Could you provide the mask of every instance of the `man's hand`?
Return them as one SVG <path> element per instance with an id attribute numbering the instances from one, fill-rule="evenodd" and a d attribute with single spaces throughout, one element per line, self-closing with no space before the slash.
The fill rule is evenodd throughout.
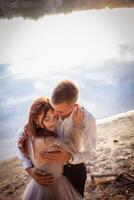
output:
<path id="1" fill-rule="evenodd" d="M 55 179 L 52 175 L 48 174 L 44 175 L 39 174 L 37 170 L 34 168 L 27 168 L 26 171 L 35 181 L 41 185 L 47 186 L 51 184 Z"/>
<path id="2" fill-rule="evenodd" d="M 40 154 L 41 156 L 44 160 L 45 161 L 48 163 L 54 164 L 57 163 L 67 163 L 71 157 L 72 157 L 70 153 L 63 150 L 61 150 L 57 152 L 43 152 Z"/>
<path id="3" fill-rule="evenodd" d="M 73 111 L 71 115 L 72 116 L 73 126 L 75 128 L 81 128 L 81 126 L 83 122 L 84 116 L 84 112 L 82 108 L 78 105 L 77 104 Z"/>

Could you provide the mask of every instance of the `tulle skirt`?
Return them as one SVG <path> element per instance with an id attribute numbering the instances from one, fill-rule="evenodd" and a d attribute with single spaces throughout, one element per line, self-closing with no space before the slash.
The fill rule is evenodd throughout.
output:
<path id="1" fill-rule="evenodd" d="M 39 185 L 37 182 L 32 179 L 28 184 L 26 188 L 22 199 L 25 200 L 82 200 L 82 198 L 78 192 L 77 192 L 69 181 L 65 176 L 60 176 L 62 177 L 57 178 L 52 184 L 46 187 L 46 186 Z"/>

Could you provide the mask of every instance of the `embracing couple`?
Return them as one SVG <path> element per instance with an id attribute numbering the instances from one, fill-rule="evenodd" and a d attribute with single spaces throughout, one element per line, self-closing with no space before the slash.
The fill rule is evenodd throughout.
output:
<path id="1" fill-rule="evenodd" d="M 78 96 L 78 88 L 72 81 L 64 80 L 59 83 L 54 89 L 50 100 L 46 97 L 38 97 L 32 104 L 29 111 L 28 119 L 22 130 L 19 131 L 17 135 L 17 154 L 23 164 L 23 166 L 26 171 L 32 178 L 26 187 L 23 196 L 23 200 L 81 200 L 84 196 L 84 188 L 87 175 L 85 162 L 93 160 L 95 154 L 96 138 L 96 125 L 94 117 L 84 108 L 77 104 Z"/>

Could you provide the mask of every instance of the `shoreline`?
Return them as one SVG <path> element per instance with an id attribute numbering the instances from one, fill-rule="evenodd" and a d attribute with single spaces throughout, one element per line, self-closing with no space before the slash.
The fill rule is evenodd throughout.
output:
<path id="1" fill-rule="evenodd" d="M 113 187 L 116 185 L 116 180 L 114 176 L 111 180 L 109 176 L 108 179 L 102 178 L 95 178 L 94 183 L 92 181 L 90 177 L 91 174 L 118 174 L 125 173 L 130 174 L 134 177 L 134 159 L 133 161 L 134 155 L 134 110 L 128 112 L 114 116 L 103 123 L 97 124 L 97 131 L 98 135 L 97 139 L 96 158 L 95 160 L 91 162 L 87 169 L 89 168 L 87 180 L 85 190 L 85 196 L 84 200 L 102 199 L 123 200 L 127 200 L 125 199 L 131 200 L 130 196 L 132 197 L 134 194 L 132 187 L 133 181 L 127 189 L 129 191 L 125 194 L 125 180 L 121 181 L 121 185 L 117 185 L 117 187 Z M 24 190 L 26 186 L 30 179 L 30 178 L 23 168 L 21 161 L 16 157 L 11 158 L 0 161 L 0 200 L 21 200 Z M 124 191 L 121 194 L 120 191 Z"/>
<path id="2" fill-rule="evenodd" d="M 15 142 L 16 144 L 16 139 L 15 137 L 13 138 L 6 138 L 0 139 L 0 162 L 12 159 L 16 157 L 16 147 Z M 107 117 L 105 117 L 101 119 L 96 120 L 97 126 L 103 125 L 109 123 L 113 122 L 119 119 L 121 119 L 125 117 L 129 117 L 134 115 L 134 110 L 128 110 L 128 111 L 120 113 Z M 9 145 L 10 145 L 10 148 L 7 148 L 7 154 L 4 150 L 5 146 Z M 10 157 L 9 155 L 10 152 Z"/>

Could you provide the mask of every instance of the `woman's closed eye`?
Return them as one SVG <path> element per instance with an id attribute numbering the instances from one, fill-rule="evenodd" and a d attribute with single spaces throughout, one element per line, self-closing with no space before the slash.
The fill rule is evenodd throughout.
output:
<path id="1" fill-rule="evenodd" d="M 49 119 L 44 119 L 44 121 L 49 122 L 51 120 Z"/>
<path id="2" fill-rule="evenodd" d="M 57 116 L 56 116 L 54 117 L 52 118 L 54 119 L 48 118 L 43 119 L 47 122 L 51 121 L 52 120 L 57 120 Z"/>

